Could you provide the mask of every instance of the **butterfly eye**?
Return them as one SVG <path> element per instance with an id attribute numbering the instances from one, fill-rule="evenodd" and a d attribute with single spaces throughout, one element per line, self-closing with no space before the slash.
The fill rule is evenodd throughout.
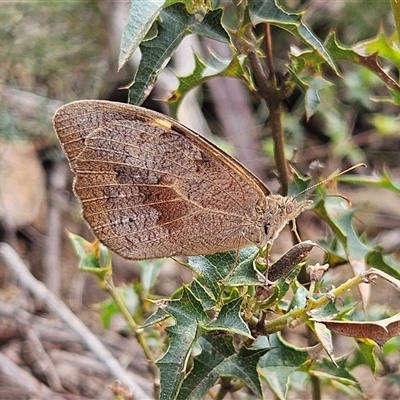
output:
<path id="1" fill-rule="evenodd" d="M 285 210 L 287 214 L 291 214 L 294 211 L 295 207 L 293 201 L 290 200 L 286 202 L 285 206 Z"/>
<path id="2" fill-rule="evenodd" d="M 270 225 L 271 224 L 268 223 L 264 224 L 264 232 L 268 237 L 268 234 L 270 229 Z"/>

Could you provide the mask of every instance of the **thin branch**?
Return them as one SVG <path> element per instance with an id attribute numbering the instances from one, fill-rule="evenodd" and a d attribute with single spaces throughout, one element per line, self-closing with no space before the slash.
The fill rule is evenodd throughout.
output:
<path id="1" fill-rule="evenodd" d="M 271 27 L 269 23 L 265 24 L 265 45 L 266 59 L 269 72 L 269 78 L 270 84 L 276 87 L 276 78 L 274 64 L 273 59 L 272 46 Z"/>
<path id="2" fill-rule="evenodd" d="M 29 397 L 26 398 L 43 398 L 56 399 L 60 400 L 65 397 L 58 395 L 44 384 L 35 378 L 29 373 L 18 365 L 4 354 L 0 352 L 0 374 L 3 380 L 6 379 L 10 386 L 21 388 Z"/>
<path id="3" fill-rule="evenodd" d="M 47 289 L 45 285 L 34 277 L 16 252 L 12 247 L 5 243 L 0 243 L 0 258 L 10 269 L 23 287 L 29 290 L 34 296 L 42 301 L 47 307 L 52 312 L 65 322 L 74 332 L 78 334 L 86 345 L 104 364 L 112 376 L 123 384 L 128 386 L 135 395 L 135 399 L 140 399 L 147 400 L 153 397 L 146 393 L 132 378 L 132 374 L 126 372 L 108 349 L 106 349 L 100 341 L 83 323 L 60 299 Z"/>
<path id="4" fill-rule="evenodd" d="M 288 191 L 289 177 L 289 173 L 285 153 L 285 141 L 282 120 L 282 94 L 277 86 L 275 74 L 273 67 L 273 60 L 271 39 L 266 37 L 267 49 L 267 63 L 270 69 L 268 76 L 256 52 L 255 48 L 249 52 L 248 57 L 258 91 L 267 104 L 270 114 L 269 120 L 274 143 L 274 154 L 276 166 L 278 171 L 279 179 L 281 183 L 281 194 L 286 195 Z M 255 38 L 253 33 L 249 33 L 250 39 L 255 44 Z M 270 31 L 268 29 L 266 33 Z"/>
<path id="5" fill-rule="evenodd" d="M 46 287 L 50 289 L 55 295 L 59 295 L 61 283 L 60 275 L 61 245 L 61 234 L 62 230 L 61 213 L 62 198 L 66 184 L 67 178 L 67 169 L 65 163 L 60 163 L 51 169 L 49 180 L 49 205 L 45 244 L 44 265 Z"/>

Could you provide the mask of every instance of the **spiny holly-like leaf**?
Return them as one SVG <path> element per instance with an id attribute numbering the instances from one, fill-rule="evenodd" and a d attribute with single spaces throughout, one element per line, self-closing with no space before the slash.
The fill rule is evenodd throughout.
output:
<path id="1" fill-rule="evenodd" d="M 335 32 L 331 32 L 328 36 L 325 41 L 325 45 L 328 50 L 333 58 L 337 60 L 346 60 L 350 61 L 354 63 L 360 63 L 360 55 L 355 52 L 351 47 L 344 46 L 339 44 L 337 40 Z"/>
<path id="2" fill-rule="evenodd" d="M 204 10 L 212 9 L 218 6 L 219 1 L 211 0 L 213 1 L 205 0 L 165 0 L 165 7 L 169 6 L 176 3 L 183 3 L 188 11 L 188 12 L 192 14 L 197 13 L 204 14 Z"/>
<path id="3" fill-rule="evenodd" d="M 355 231 L 352 222 L 353 217 L 356 211 L 349 208 L 343 200 L 331 198 L 328 198 L 323 201 L 318 202 L 314 209 L 331 227 L 341 245 L 336 248 L 332 247 L 329 248 L 330 255 L 333 254 L 346 259 L 352 264 L 353 268 L 361 265 L 362 269 L 359 268 L 354 272 L 359 273 L 363 271 L 366 265 L 376 268 L 389 274 L 397 279 L 400 279 L 400 264 L 392 257 L 383 254 L 383 249 L 379 246 L 373 246 L 367 243 L 362 242 Z M 386 186 L 391 181 L 384 180 Z"/>
<path id="4" fill-rule="evenodd" d="M 142 290 L 145 297 L 147 292 L 148 294 L 155 283 L 158 276 L 161 268 L 164 263 L 164 260 L 145 260 L 143 261 L 137 261 L 137 263 L 141 269 L 141 278 L 140 282 L 142 283 Z"/>
<path id="5" fill-rule="evenodd" d="M 198 328 L 198 324 L 206 325 L 208 321 L 207 316 L 200 301 L 195 297 L 187 287 L 184 287 L 182 297 L 178 300 L 173 300 L 167 303 L 164 307 L 164 311 L 174 318 L 176 324 L 165 329 L 169 338 L 169 346 L 167 351 L 156 363 L 160 369 L 160 385 L 161 389 L 160 400 L 174 399 L 178 393 L 186 368 L 187 360 L 195 343 Z"/>
<path id="6" fill-rule="evenodd" d="M 363 42 L 359 43 L 355 46 L 355 50 L 360 52 L 364 52 L 370 54 L 377 53 L 381 57 L 385 58 L 395 65 L 397 69 L 400 69 L 400 53 L 398 47 L 398 39 L 397 34 L 392 34 L 389 38 L 385 33 L 382 29 L 381 29 L 376 38 L 370 39 Z"/>
<path id="7" fill-rule="evenodd" d="M 363 55 L 359 54 L 353 48 L 348 47 L 338 44 L 335 33 L 331 33 L 327 38 L 325 42 L 325 47 L 329 52 L 329 53 L 335 61 L 342 60 L 347 60 L 359 65 L 361 65 L 370 70 L 378 77 L 384 82 L 387 87 L 398 92 L 400 91 L 400 85 L 391 77 L 388 74 L 378 63 L 378 56 L 376 52 L 372 53 L 368 55 Z"/>
<path id="8" fill-rule="evenodd" d="M 240 314 L 242 302 L 242 298 L 237 298 L 224 305 L 221 309 L 216 319 L 209 324 L 204 328 L 207 330 L 215 330 L 226 331 L 244 336 L 251 337 L 249 328 L 244 322 Z"/>
<path id="9" fill-rule="evenodd" d="M 291 74 L 291 78 L 303 91 L 305 98 L 305 109 L 307 118 L 310 118 L 314 113 L 317 107 L 321 103 L 320 99 L 319 92 L 324 89 L 332 85 L 332 83 L 325 79 L 322 75 L 322 67 L 324 61 L 317 52 L 308 50 L 300 53 L 295 54 L 291 53 L 290 56 L 292 63 L 287 67 Z M 317 73 L 310 75 L 309 70 L 312 69 L 318 72 Z"/>
<path id="10" fill-rule="evenodd" d="M 400 194 L 400 181 L 393 180 L 388 171 L 384 169 L 381 175 L 376 174 L 370 175 L 344 175 L 338 178 L 342 182 L 354 184 L 358 184 L 364 186 L 378 187 L 392 191 L 395 193 Z"/>
<path id="11" fill-rule="evenodd" d="M 321 361 L 315 361 L 312 365 L 308 367 L 305 371 L 324 380 L 324 381 L 329 380 L 352 388 L 360 398 L 362 398 L 361 394 L 362 394 L 361 388 L 358 382 L 354 376 L 349 372 L 346 366 L 347 359 L 345 358 L 336 359 L 334 363 L 327 358 L 326 358 Z M 351 397 L 354 398 L 359 398 L 357 397 Z"/>
<path id="12" fill-rule="evenodd" d="M 361 242 L 354 229 L 352 222 L 356 210 L 349 208 L 348 203 L 341 199 L 335 198 L 327 198 L 316 204 L 314 209 L 320 217 L 326 221 L 333 230 L 336 236 L 337 236 L 344 248 L 348 257 L 359 260 L 364 258 L 364 257 L 370 250 L 370 248 Z"/>
<path id="13" fill-rule="evenodd" d="M 219 58 L 214 54 L 210 53 L 207 62 L 203 62 L 197 54 L 194 54 L 195 60 L 195 68 L 190 75 L 183 77 L 179 77 L 179 86 L 173 93 L 172 97 L 169 98 L 168 103 L 170 104 L 172 112 L 176 115 L 178 107 L 186 94 L 192 89 L 208 80 L 210 77 L 221 76 L 225 76 L 236 77 L 247 81 L 248 86 L 252 86 L 249 76 L 243 66 L 244 57 L 235 55 L 229 60 L 223 60 Z"/>
<path id="14" fill-rule="evenodd" d="M 258 248 L 254 247 L 248 247 L 241 249 L 238 256 L 235 250 L 233 251 L 204 256 L 197 256 L 189 257 L 188 266 L 199 275 L 204 282 L 205 286 L 211 290 L 213 294 L 217 297 L 220 291 L 220 284 L 228 286 L 259 285 L 260 283 L 256 276 L 253 265 L 253 262 L 258 253 Z"/>
<path id="15" fill-rule="evenodd" d="M 160 323 L 169 318 L 169 314 L 162 308 L 158 308 L 156 312 L 155 312 L 146 319 L 146 321 L 140 326 L 143 328 L 156 324 Z"/>
<path id="16" fill-rule="evenodd" d="M 223 26 L 221 22 L 222 17 L 223 13 L 223 9 L 219 8 L 210 11 L 205 14 L 203 19 L 199 20 L 195 17 L 191 20 L 191 24 L 187 28 L 191 33 L 207 37 L 214 40 L 229 43 L 229 36 Z"/>
<path id="17" fill-rule="evenodd" d="M 165 1 L 166 0 L 154 0 L 150 1 L 146 0 L 136 0 L 131 3 L 131 8 L 127 23 L 122 34 L 121 40 L 119 60 L 118 65 L 119 63 L 118 69 L 122 68 L 147 34 L 153 23 L 159 14 Z"/>
<path id="18" fill-rule="evenodd" d="M 361 352 L 368 367 L 370 368 L 374 375 L 376 374 L 377 370 L 377 360 L 374 352 L 376 347 L 376 345 L 374 341 L 369 339 L 363 338 L 359 339 L 356 340 L 356 341 Z"/>
<path id="19" fill-rule="evenodd" d="M 288 193 L 289 196 L 296 196 L 301 192 L 308 188 L 309 184 L 310 186 L 311 178 L 308 176 L 304 176 L 298 173 L 299 172 L 293 169 L 293 178 L 289 184 Z M 299 199 L 297 200 L 301 200 L 303 199 Z"/>
<path id="20" fill-rule="evenodd" d="M 385 69 L 381 67 L 378 61 L 378 53 L 374 52 L 367 54 L 359 54 L 358 51 L 365 51 L 368 46 L 368 43 L 365 48 L 355 47 L 351 47 L 340 45 L 337 40 L 334 31 L 325 39 L 324 47 L 334 61 L 347 60 L 355 64 L 363 66 L 371 71 L 380 79 L 385 83 L 392 97 L 390 100 L 399 103 L 400 84 L 389 75 Z M 307 81 L 301 77 L 301 73 L 311 68 L 316 71 L 320 72 L 325 60 L 320 53 L 315 51 L 305 51 L 291 55 L 292 64 L 290 70 L 292 73 L 292 77 L 306 93 L 308 86 Z"/>
<path id="21" fill-rule="evenodd" d="M 396 279 L 400 280 L 400 263 L 390 255 L 383 255 L 383 248 L 379 246 L 375 246 L 365 257 L 366 263 L 368 266 L 372 266 L 382 271 L 387 273 Z"/>
<path id="22" fill-rule="evenodd" d="M 314 113 L 317 107 L 321 102 L 319 94 L 320 91 L 332 85 L 332 83 L 328 81 L 321 76 L 310 76 L 302 77 L 299 75 L 292 69 L 289 66 L 288 68 L 292 73 L 292 77 L 298 84 L 304 93 L 305 99 L 305 107 L 306 115 L 307 119 L 311 117 Z"/>
<path id="23" fill-rule="evenodd" d="M 162 10 L 158 19 L 158 29 L 157 36 L 150 40 L 142 42 L 140 46 L 142 57 L 135 79 L 129 88 L 129 103 L 134 104 L 141 104 L 152 88 L 158 75 L 169 60 L 175 50 L 187 33 L 196 33 L 200 35 L 204 35 L 213 39 L 228 42 L 229 38 L 221 24 L 222 10 L 218 9 L 208 12 L 201 21 L 197 20 L 195 15 L 189 14 L 184 5 L 180 3 L 176 3 Z"/>
<path id="24" fill-rule="evenodd" d="M 255 272 L 254 267 L 254 262 L 259 253 L 259 249 L 256 247 L 248 247 L 239 251 L 239 256 L 231 266 L 233 266 L 224 280 L 224 286 L 256 286 L 261 284 Z"/>
<path id="25" fill-rule="evenodd" d="M 210 294 L 206 289 L 197 279 L 193 279 L 192 283 L 190 285 L 190 289 L 199 301 L 200 300 L 203 305 L 204 309 L 210 309 L 216 306 L 216 301 L 214 297 L 210 295 Z"/>
<path id="26" fill-rule="evenodd" d="M 271 349 L 267 354 L 260 359 L 259 366 L 259 370 L 261 375 L 268 383 L 271 388 L 279 399 L 285 399 L 288 388 L 290 376 L 302 366 L 309 358 L 308 352 L 295 347 L 284 341 L 280 334 L 273 334 L 267 338 L 265 337 L 261 337 L 257 339 L 255 347 L 270 347 Z"/>
<path id="27" fill-rule="evenodd" d="M 317 52 L 328 65 L 336 72 L 337 72 L 336 66 L 329 53 L 321 42 L 302 20 L 302 13 L 290 13 L 286 12 L 277 5 L 276 0 L 251 0 L 249 3 L 250 16 L 254 25 L 265 22 L 281 27 L 297 37 L 308 46 Z"/>
<path id="28" fill-rule="evenodd" d="M 302 80 L 307 82 L 308 88 L 305 93 L 305 105 L 306 115 L 309 119 L 314 113 L 317 107 L 321 101 L 319 96 L 319 92 L 324 89 L 332 85 L 332 83 L 328 81 L 321 76 L 314 76 L 308 78 L 310 79 Z"/>
<path id="29" fill-rule="evenodd" d="M 368 245 L 362 242 L 354 229 L 352 221 L 356 210 L 349 207 L 348 203 L 342 199 L 334 198 L 327 198 L 317 203 L 315 207 L 316 212 L 327 222 L 334 232 L 341 246 L 338 246 L 339 252 L 336 256 L 345 258 L 350 264 L 355 275 L 362 273 L 366 270 L 366 265 L 365 258 L 371 249 Z M 370 299 L 369 293 L 372 287 L 368 286 L 359 286 L 358 289 L 362 300 L 365 307 Z M 334 254 L 332 249 L 328 249 L 329 255 Z"/>
<path id="30" fill-rule="evenodd" d="M 97 240 L 89 242 L 77 235 L 68 232 L 68 236 L 73 246 L 75 251 L 79 258 L 79 269 L 83 271 L 93 273 L 102 281 L 112 272 L 111 261 L 111 252 Z"/>
<path id="31" fill-rule="evenodd" d="M 313 330 L 322 346 L 333 363 L 335 363 L 334 358 L 333 352 L 333 348 L 332 335 L 330 330 L 323 323 L 315 322 L 313 325 Z"/>
<path id="32" fill-rule="evenodd" d="M 264 348 L 254 349 L 248 349 L 243 346 L 237 354 L 232 342 L 233 338 L 229 335 L 209 333 L 199 338 L 198 343 L 202 350 L 199 356 L 195 357 L 193 367 L 185 379 L 179 393 L 178 400 L 191 399 L 200 399 L 204 398 L 208 391 L 215 383 L 219 377 L 233 377 L 242 380 L 257 396 L 262 397 L 262 390 L 257 370 L 257 366 L 259 359 L 269 350 Z"/>

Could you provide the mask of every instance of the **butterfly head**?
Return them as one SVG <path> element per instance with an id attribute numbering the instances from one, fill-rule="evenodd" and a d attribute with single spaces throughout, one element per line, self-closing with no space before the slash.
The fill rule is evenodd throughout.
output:
<path id="1" fill-rule="evenodd" d="M 244 234 L 247 239 L 254 244 L 260 247 L 264 246 L 268 243 L 272 243 L 278 236 L 284 227 L 291 221 L 295 220 L 301 212 L 310 207 L 313 202 L 308 200 L 298 202 L 295 197 L 285 197 L 278 195 L 270 195 L 265 198 L 265 204 L 264 204 L 256 209 L 257 214 L 258 214 L 256 226 L 249 228 Z"/>

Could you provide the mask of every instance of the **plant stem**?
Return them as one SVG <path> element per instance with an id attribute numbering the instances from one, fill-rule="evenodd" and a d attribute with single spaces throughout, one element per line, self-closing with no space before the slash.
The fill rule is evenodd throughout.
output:
<path id="1" fill-rule="evenodd" d="M 116 304 L 119 310 L 126 321 L 131 328 L 134 335 L 136 339 L 139 343 L 142 348 L 146 358 L 147 358 L 149 369 L 152 375 L 157 382 L 159 378 L 159 371 L 154 362 L 152 353 L 143 334 L 143 331 L 138 325 L 129 311 L 123 298 L 118 290 L 115 286 L 113 282 L 111 274 L 104 279 L 103 283 L 103 287 L 105 291 L 109 294 Z"/>
<path id="2" fill-rule="evenodd" d="M 232 393 L 238 391 L 244 387 L 244 382 L 240 381 L 233 382 L 231 377 L 220 377 L 220 388 L 217 393 L 213 398 L 213 400 L 222 400 L 228 393 Z"/>
<path id="3" fill-rule="evenodd" d="M 270 113 L 270 124 L 273 138 L 274 142 L 274 154 L 276 165 L 278 171 L 279 179 L 281 183 L 281 195 L 286 196 L 288 192 L 289 177 L 285 152 L 285 139 L 283 130 L 282 119 L 282 99 L 276 99 L 272 98 L 267 101 Z"/>
<path id="4" fill-rule="evenodd" d="M 269 70 L 269 74 L 266 73 L 256 52 L 255 47 L 250 51 L 248 57 L 252 70 L 255 82 L 259 93 L 266 102 L 270 113 L 269 117 L 271 130 L 274 143 L 274 156 L 280 182 L 281 182 L 281 194 L 286 195 L 288 191 L 289 176 L 285 153 L 285 141 L 282 120 L 282 104 L 283 98 L 281 90 L 277 86 L 272 53 L 272 45 L 269 25 L 267 25 L 265 37 L 266 39 L 266 53 L 267 63 Z M 255 46 L 256 41 L 253 33 L 248 33 L 249 37 Z"/>
<path id="5" fill-rule="evenodd" d="M 320 308 L 331 301 L 344 293 L 354 286 L 358 285 L 361 283 L 365 283 L 365 274 L 361 274 L 348 280 L 348 281 L 331 291 L 327 295 L 323 296 L 316 300 L 312 299 L 309 299 L 307 306 L 300 309 L 295 309 L 282 316 L 275 318 L 275 319 L 266 321 L 264 325 L 264 330 L 269 334 L 277 332 L 281 330 L 288 325 L 293 326 L 308 320 L 310 311 L 314 309 Z"/>

